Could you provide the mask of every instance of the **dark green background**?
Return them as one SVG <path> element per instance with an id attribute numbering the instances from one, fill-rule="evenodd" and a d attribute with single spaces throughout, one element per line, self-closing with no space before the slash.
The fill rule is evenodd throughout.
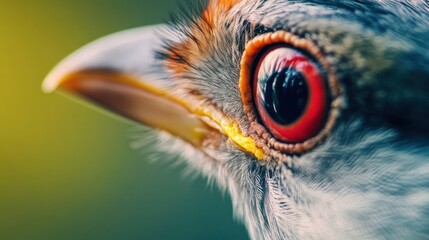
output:
<path id="1" fill-rule="evenodd" d="M 107 116 L 57 94 L 43 95 L 40 85 L 44 77 L 55 64 L 72 51 L 101 36 L 124 29 L 161 22 L 177 9 L 177 2 L 164 0 L 148 1 L 95 0 L 90 1 L 62 0 L 24 1 L 0 0 L 0 209 L 0 239 L 242 239 L 247 237 L 244 227 L 233 221 L 231 206 L 228 196 L 222 196 L 217 189 L 207 187 L 204 179 L 188 179 L 179 168 L 158 163 L 152 164 L 146 160 L 151 150 L 145 149 L 141 151 L 131 149 L 130 129 L 131 125 Z"/>

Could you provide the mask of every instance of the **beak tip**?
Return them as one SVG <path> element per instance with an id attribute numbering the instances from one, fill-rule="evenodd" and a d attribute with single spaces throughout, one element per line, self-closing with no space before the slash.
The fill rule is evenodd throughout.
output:
<path id="1" fill-rule="evenodd" d="M 74 68 L 73 65 L 72 65 L 68 63 L 70 62 L 62 60 L 64 61 L 62 62 L 53 68 L 48 74 L 43 81 L 41 87 L 43 92 L 46 93 L 51 93 L 58 89 L 61 85 L 64 79 L 67 74 L 71 73 Z"/>
<path id="2" fill-rule="evenodd" d="M 60 81 L 56 80 L 59 78 L 56 78 L 50 73 L 44 80 L 41 86 L 42 91 L 45 93 L 51 93 L 55 91 L 58 87 L 59 84 L 57 83 Z"/>
<path id="3" fill-rule="evenodd" d="M 47 80 L 50 78 L 45 78 L 45 80 L 43 82 L 41 86 L 41 90 L 45 93 L 52 93 L 56 88 L 56 87 L 49 83 L 51 82 Z"/>

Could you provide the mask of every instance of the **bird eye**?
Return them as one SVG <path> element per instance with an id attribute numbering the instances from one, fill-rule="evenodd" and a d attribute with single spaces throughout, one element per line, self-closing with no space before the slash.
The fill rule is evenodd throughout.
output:
<path id="1" fill-rule="evenodd" d="M 322 128 L 326 120 L 328 109 L 328 96 L 324 78 L 317 64 L 302 53 L 285 45 L 276 45 L 268 48 L 260 55 L 259 60 L 255 66 L 255 71 L 253 75 L 253 88 L 254 102 L 258 113 L 261 120 L 274 137 L 281 141 L 292 143 L 303 142 L 308 139 L 315 136 Z"/>
<path id="2" fill-rule="evenodd" d="M 280 31 L 266 33 L 258 36 L 248 42 L 242 56 L 241 63 L 239 86 L 245 114 L 247 115 L 250 123 L 249 133 L 264 150 L 266 155 L 277 156 L 284 153 L 289 154 L 302 153 L 311 149 L 328 136 L 333 128 L 343 101 L 341 97 L 341 87 L 336 77 L 335 71 L 316 44 L 285 31 Z"/>

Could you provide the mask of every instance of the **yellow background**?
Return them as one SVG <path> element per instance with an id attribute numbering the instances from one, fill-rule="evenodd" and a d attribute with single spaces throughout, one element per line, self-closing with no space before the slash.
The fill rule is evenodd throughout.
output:
<path id="1" fill-rule="evenodd" d="M 0 223 L 0 239 L 241 239 L 247 236 L 243 227 L 232 220 L 232 211 L 228 196 L 223 197 L 217 189 L 207 188 L 205 179 L 190 179 L 183 176 L 183 167 L 172 167 L 164 163 L 150 163 L 147 159 L 150 149 L 134 150 L 130 149 L 132 126 L 56 94 L 43 94 L 40 87 L 43 78 L 55 64 L 71 52 L 89 42 L 106 34 L 133 27 L 157 23 L 169 18 L 169 13 L 174 13 L 178 5 L 176 1 L 160 0 L 153 1 L 119 0 L 56 0 L 22 1 L 0 0 Z"/>

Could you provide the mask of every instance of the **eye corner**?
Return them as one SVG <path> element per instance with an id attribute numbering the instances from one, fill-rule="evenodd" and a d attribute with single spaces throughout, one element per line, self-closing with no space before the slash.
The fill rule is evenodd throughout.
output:
<path id="1" fill-rule="evenodd" d="M 304 39 L 285 31 L 279 31 L 266 33 L 258 36 L 248 42 L 242 56 L 239 86 L 246 116 L 253 126 L 258 126 L 258 131 L 251 135 L 263 142 L 268 155 L 279 154 L 293 155 L 306 153 L 325 140 L 333 129 L 339 112 L 342 88 L 339 84 L 334 70 L 317 46 L 308 40 Z M 273 51 L 277 51 L 277 55 L 267 60 L 275 62 L 271 69 L 281 67 L 287 70 L 274 69 L 276 74 L 282 71 L 291 76 L 273 76 L 275 84 L 264 80 L 256 79 L 262 64 L 272 64 L 272 62 L 264 63 L 265 58 L 270 55 Z M 267 113 L 267 108 L 274 109 L 273 105 L 277 104 L 277 109 L 282 108 L 281 104 L 289 101 L 289 106 L 299 106 L 295 109 L 286 108 L 274 113 L 286 114 L 287 121 L 280 120 L 272 113 Z M 274 91 L 282 92 L 276 100 L 266 104 L 260 103 Z M 271 93 L 261 91 L 263 84 L 268 84 Z M 258 100 L 258 93 L 263 93 L 262 97 Z M 308 96 L 304 93 L 307 86 Z M 283 81 L 279 86 L 278 81 Z M 308 102 L 303 105 L 304 100 Z M 267 73 L 263 76 L 271 74 Z"/>

